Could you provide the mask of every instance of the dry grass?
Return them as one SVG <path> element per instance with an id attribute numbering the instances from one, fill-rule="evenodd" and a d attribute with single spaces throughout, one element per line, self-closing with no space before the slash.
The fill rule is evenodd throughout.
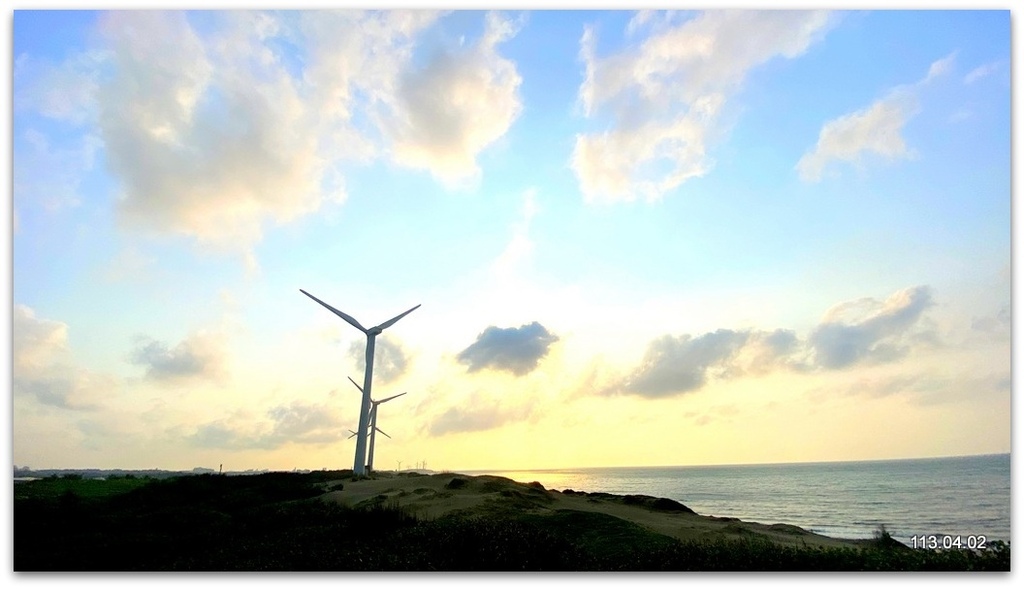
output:
<path id="1" fill-rule="evenodd" d="M 557 490 L 546 490 L 537 483 L 521 483 L 502 477 L 489 475 L 471 476 L 451 473 L 415 476 L 395 476 L 391 473 L 376 473 L 373 478 L 345 482 L 342 490 L 329 492 L 324 498 L 353 508 L 386 502 L 402 507 L 421 519 L 429 520 L 453 513 L 464 516 L 510 514 L 550 515 L 565 510 L 606 514 L 643 527 L 651 531 L 684 541 L 709 541 L 739 539 L 761 539 L 786 546 L 838 547 L 854 547 L 863 545 L 864 541 L 829 538 L 783 523 L 770 525 L 727 518 L 719 518 L 657 508 L 668 503 L 635 496 L 619 496 L 603 493 L 561 492 Z"/>

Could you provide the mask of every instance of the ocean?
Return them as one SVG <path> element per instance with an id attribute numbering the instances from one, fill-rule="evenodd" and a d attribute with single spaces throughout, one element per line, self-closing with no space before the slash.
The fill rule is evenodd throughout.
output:
<path id="1" fill-rule="evenodd" d="M 675 499 L 701 514 L 765 523 L 789 523 L 830 537 L 858 539 L 873 537 L 881 525 L 898 541 L 912 546 L 912 536 L 933 535 L 985 536 L 989 542 L 996 540 L 1011 541 L 1011 462 L 1009 454 L 919 459 L 728 466 L 621 467 L 536 470 L 505 470 L 467 471 L 467 474 L 493 474 L 524 482 L 538 481 L 548 489 L 647 495 Z"/>

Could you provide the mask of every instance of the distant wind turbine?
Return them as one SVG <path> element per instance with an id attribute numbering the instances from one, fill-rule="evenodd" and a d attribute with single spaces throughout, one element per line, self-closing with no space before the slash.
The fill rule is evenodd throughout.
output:
<path id="1" fill-rule="evenodd" d="M 390 439 L 391 437 L 377 427 L 377 413 L 379 405 L 399 397 L 408 393 L 404 392 L 397 395 L 383 399 L 379 401 L 374 401 L 371 397 L 370 421 L 369 430 L 370 442 L 369 440 L 368 470 L 373 472 L 373 463 L 375 443 L 375 434 L 379 432 Z M 362 388 L 353 380 L 349 377 L 350 382 L 358 389 L 362 392 Z"/>
<path id="2" fill-rule="evenodd" d="M 372 383 L 373 359 L 376 336 L 405 316 L 420 307 L 418 305 L 377 326 L 368 329 L 362 326 L 356 319 L 324 302 L 302 289 L 298 290 L 329 310 L 365 334 L 367 338 L 366 351 L 366 359 L 362 400 L 360 412 L 353 471 L 355 474 L 362 475 L 366 474 L 366 437 L 370 415 L 370 398 Z"/>

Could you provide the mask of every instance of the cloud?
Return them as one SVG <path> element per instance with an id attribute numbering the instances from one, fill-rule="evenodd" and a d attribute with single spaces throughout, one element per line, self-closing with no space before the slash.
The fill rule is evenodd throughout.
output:
<path id="1" fill-rule="evenodd" d="M 33 310 L 25 305 L 18 304 L 14 306 L 12 330 L 13 340 L 13 366 L 17 369 L 37 371 L 54 362 L 67 353 L 68 326 L 61 322 L 37 318 Z"/>
<path id="2" fill-rule="evenodd" d="M 505 407 L 493 401 L 484 402 L 479 399 L 473 399 L 462 406 L 450 408 L 432 420 L 427 430 L 430 435 L 439 436 L 455 433 L 482 431 L 498 428 L 505 424 L 523 420 L 531 416 L 532 412 L 528 406 L 513 408 Z"/>
<path id="3" fill-rule="evenodd" d="M 409 361 L 401 345 L 385 338 L 377 338 L 375 342 L 374 357 L 374 382 L 386 383 L 398 379 L 407 371 Z M 366 344 L 365 339 L 351 342 L 348 353 L 350 358 L 354 360 L 353 366 L 359 372 L 352 378 L 362 386 L 366 360 Z"/>
<path id="4" fill-rule="evenodd" d="M 323 192 L 333 192 L 326 174 L 326 162 L 318 150 L 314 121 L 305 110 L 298 87 L 285 66 L 266 45 L 276 32 L 259 14 L 226 13 L 223 27 L 206 43 L 181 12 L 113 12 L 102 14 L 101 31 L 112 50 L 112 77 L 99 88 L 100 104 L 99 123 L 110 167 L 122 185 L 118 208 L 122 224 L 136 229 L 192 235 L 204 244 L 230 249 L 247 248 L 259 239 L 263 221 L 285 222 L 317 209 L 323 201 Z"/>
<path id="5" fill-rule="evenodd" d="M 134 364 L 145 367 L 147 378 L 160 382 L 170 382 L 193 378 L 218 380 L 226 376 L 226 352 L 222 335 L 204 331 L 191 334 L 172 348 L 164 343 L 145 336 L 138 336 L 135 349 L 129 354 L 129 361 Z"/>
<path id="6" fill-rule="evenodd" d="M 990 63 L 981 65 L 972 70 L 964 76 L 963 83 L 969 85 L 974 83 L 999 71 L 1005 67 L 1006 63 L 1004 60 L 1000 60 Z"/>
<path id="7" fill-rule="evenodd" d="M 898 291 L 884 301 L 867 298 L 842 303 L 828 309 L 821 323 L 803 340 L 793 330 L 777 329 L 773 331 L 720 329 L 695 337 L 689 334 L 661 336 L 651 341 L 640 364 L 624 375 L 606 378 L 607 384 L 589 389 L 604 395 L 629 394 L 653 399 L 677 396 L 701 390 L 711 381 L 763 375 L 781 371 L 804 372 L 844 369 L 860 363 L 884 363 L 903 357 L 909 350 L 911 344 L 930 344 L 935 337 L 921 322 L 923 312 L 933 304 L 929 287 L 919 286 Z"/>
<path id="8" fill-rule="evenodd" d="M 100 14 L 93 46 L 56 64 L 28 55 L 17 56 L 14 99 L 19 112 L 30 111 L 66 125 L 62 131 L 84 134 L 86 147 L 102 146 L 105 162 L 117 185 L 117 215 L 121 228 L 156 234 L 178 234 L 194 238 L 201 247 L 242 252 L 250 266 L 256 266 L 252 251 L 267 224 L 283 224 L 345 199 L 343 165 L 388 157 L 398 164 L 427 170 L 445 183 L 457 183 L 478 176 L 477 154 L 505 134 L 522 109 L 518 91 L 521 80 L 513 62 L 498 55 L 498 46 L 516 34 L 516 24 L 493 13 L 486 15 L 483 34 L 477 43 L 460 50 L 437 50 L 433 59 L 420 59 L 431 46 L 418 44 L 422 34 L 436 23 L 442 13 L 422 10 L 285 12 L 225 11 L 202 14 L 173 11 L 110 11 Z M 29 153 L 19 149 L 16 184 L 21 195 L 37 184 L 47 199 L 70 203 L 82 165 L 68 165 L 68 147 L 63 146 L 38 165 L 27 166 Z M 63 170 L 63 175 L 47 174 L 47 169 Z M 62 191 L 50 189 L 59 179 Z"/>
<path id="9" fill-rule="evenodd" d="M 760 375 L 782 369 L 801 370 L 807 368 L 801 363 L 802 343 L 794 331 L 782 329 L 771 331 L 747 331 L 747 338 L 722 372 L 724 377 L 736 377 L 744 375 Z"/>
<path id="10" fill-rule="evenodd" d="M 862 110 L 842 116 L 826 123 L 821 129 L 817 143 L 813 150 L 802 157 L 797 165 L 800 178 L 806 182 L 819 182 L 827 165 L 836 160 L 854 163 L 859 163 L 863 154 L 872 153 L 891 160 L 910 157 L 911 153 L 907 147 L 901 133 L 908 119 L 916 113 L 917 107 L 913 96 L 903 90 L 891 94 Z"/>
<path id="11" fill-rule="evenodd" d="M 494 275 L 498 280 L 512 287 L 512 282 L 517 273 L 525 267 L 529 260 L 535 246 L 530 236 L 530 228 L 532 220 L 539 210 L 536 200 L 536 188 L 530 188 L 523 192 L 523 202 L 522 217 L 514 224 L 512 229 L 513 235 L 506 247 L 493 263 L 491 268 Z"/>
<path id="12" fill-rule="evenodd" d="M 882 398 L 894 396 L 901 396 L 918 405 L 929 406 L 967 401 L 976 401 L 983 397 L 1005 394 L 1010 395 L 1012 386 L 1010 372 L 985 374 L 971 373 L 944 373 L 940 370 L 923 373 L 909 373 L 860 378 L 852 382 L 838 381 L 807 392 L 808 398 L 815 402 L 839 396 L 854 397 Z"/>
<path id="13" fill-rule="evenodd" d="M 314 405 L 298 402 L 285 406 L 279 406 L 269 410 L 268 414 L 274 425 L 270 436 L 265 440 L 273 440 L 280 444 L 287 442 L 307 444 L 323 444 L 332 443 L 347 437 L 348 431 L 342 427 L 343 421 L 335 411 L 323 405 Z"/>
<path id="14" fill-rule="evenodd" d="M 459 362 L 468 366 L 468 372 L 474 372 L 485 369 L 508 371 L 517 376 L 525 375 L 535 369 L 540 361 L 547 353 L 550 346 L 559 339 L 536 321 L 529 324 L 525 324 L 517 328 L 501 328 L 491 325 L 479 334 L 476 341 L 458 354 L 456 358 Z"/>
<path id="15" fill-rule="evenodd" d="M 934 62 L 930 65 L 929 70 L 925 78 L 921 83 L 926 83 L 936 78 L 944 76 L 948 74 L 953 69 L 957 52 L 954 52 L 949 55 Z"/>
<path id="16" fill-rule="evenodd" d="M 480 40 L 469 48 L 456 51 L 439 50 L 422 69 L 405 71 L 399 80 L 392 110 L 381 123 L 392 144 L 394 160 L 403 165 L 427 170 L 447 185 L 453 186 L 480 175 L 475 160 L 478 153 L 505 134 L 523 108 L 517 91 L 522 81 L 513 62 L 500 56 L 496 47 L 517 34 L 516 24 L 492 12 L 486 15 L 485 30 Z"/>
<path id="17" fill-rule="evenodd" d="M 815 363 L 822 368 L 831 369 L 845 368 L 861 362 L 888 361 L 902 356 L 907 349 L 902 345 L 904 337 L 918 321 L 924 310 L 933 305 L 930 290 L 923 285 L 898 291 L 882 302 L 868 298 L 840 304 L 829 310 L 823 321 L 808 337 L 808 342 L 814 353 Z"/>
<path id="18" fill-rule="evenodd" d="M 15 396 L 28 396 L 42 404 L 64 409 L 91 410 L 100 407 L 102 399 L 111 395 L 120 385 L 116 378 L 81 368 L 74 363 L 68 347 L 68 326 L 64 323 L 36 317 L 32 308 L 19 304 L 14 306 L 12 321 L 12 386 Z"/>
<path id="19" fill-rule="evenodd" d="M 442 13 L 428 10 L 391 10 L 375 12 L 347 10 L 302 12 L 298 23 L 284 35 L 289 42 L 305 50 L 302 76 L 311 111 L 319 117 L 317 128 L 322 151 L 334 157 L 366 162 L 387 155 L 386 145 L 381 141 L 382 125 L 395 105 L 399 77 L 409 66 L 417 37 L 436 22 Z"/>
<path id="20" fill-rule="evenodd" d="M 826 33 L 836 19 L 826 11 L 715 11 L 704 12 L 682 23 L 674 23 L 674 12 L 662 17 L 644 10 L 628 24 L 627 34 L 649 33 L 641 43 L 605 57 L 598 57 L 596 31 L 588 26 L 580 41 L 580 58 L 585 64 L 585 78 L 579 89 L 579 101 L 587 118 L 598 118 L 605 128 L 600 132 L 578 133 L 571 163 L 587 202 L 647 200 L 654 201 L 691 178 L 704 175 L 713 166 L 706 153 L 710 137 L 720 132 L 719 119 L 727 102 L 739 91 L 749 71 L 777 57 L 796 58 Z"/>
<path id="21" fill-rule="evenodd" d="M 998 338 L 1006 337 L 1010 335 L 1012 331 L 1012 315 L 1010 305 L 1006 304 L 999 309 L 994 315 L 977 317 L 972 320 L 971 329 L 992 335 Z"/>
<path id="22" fill-rule="evenodd" d="M 914 153 L 908 148 L 902 135 L 904 126 L 919 110 L 917 94 L 920 87 L 949 72 L 955 59 L 955 53 L 931 63 L 926 77 L 914 84 L 894 87 L 882 98 L 865 108 L 839 117 L 825 123 L 820 130 L 817 143 L 813 149 L 802 156 L 796 167 L 801 179 L 806 182 L 820 182 L 826 166 L 836 161 L 848 162 L 859 165 L 863 156 L 873 154 L 887 160 L 910 159 Z"/>
<path id="23" fill-rule="evenodd" d="M 268 420 L 256 425 L 247 425 L 226 420 L 221 420 L 204 424 L 198 427 L 190 439 L 194 445 L 207 448 L 219 448 L 235 450 L 257 449 L 264 450 L 274 450 L 289 444 L 308 445 L 327 445 L 344 440 L 348 435 L 347 427 L 336 411 L 325 405 L 295 402 L 269 409 L 266 414 Z"/>
<path id="24" fill-rule="evenodd" d="M 656 339 L 649 344 L 641 365 L 615 387 L 620 392 L 625 392 L 651 398 L 671 396 L 700 389 L 706 382 L 709 372 L 721 366 L 734 356 L 747 340 L 749 333 L 721 329 L 695 338 L 688 335 L 676 337 L 666 335 Z"/>
<path id="25" fill-rule="evenodd" d="M 802 368 L 798 361 L 802 345 L 794 332 L 787 330 L 764 331 L 719 329 L 696 337 L 686 334 L 679 336 L 664 335 L 650 342 L 641 363 L 626 376 L 615 381 L 603 390 L 603 394 L 631 394 L 649 398 L 669 397 L 696 391 L 704 387 L 711 378 L 724 379 L 736 378 L 746 375 L 758 375 L 778 370 Z"/>

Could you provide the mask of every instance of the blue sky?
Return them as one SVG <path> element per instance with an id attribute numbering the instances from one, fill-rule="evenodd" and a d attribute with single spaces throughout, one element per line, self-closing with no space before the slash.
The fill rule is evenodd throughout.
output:
<path id="1" fill-rule="evenodd" d="M 287 11 L 13 13 L 12 376 L 13 463 L 32 467 L 179 468 L 349 468 L 360 400 L 345 376 L 361 381 L 363 336 L 299 292 L 300 287 L 372 326 L 421 303 L 422 307 L 379 337 L 374 396 L 410 393 L 381 408 L 379 425 L 392 436 L 377 447 L 378 467 L 420 462 L 447 469 L 784 462 L 1010 452 L 1011 159 L 1009 11 Z"/>

